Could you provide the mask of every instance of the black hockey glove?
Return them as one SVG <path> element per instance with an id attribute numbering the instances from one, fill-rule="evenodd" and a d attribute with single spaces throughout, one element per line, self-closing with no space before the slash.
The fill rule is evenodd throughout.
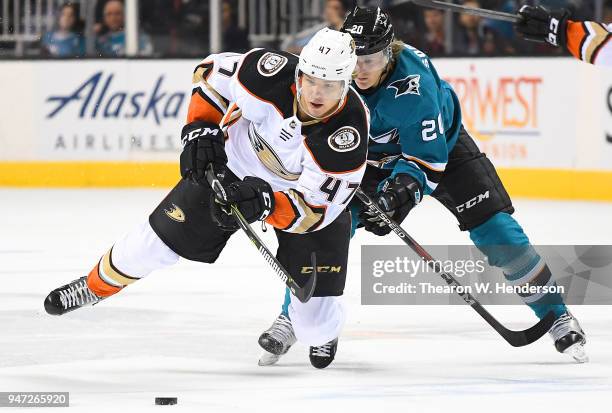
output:
<path id="1" fill-rule="evenodd" d="M 521 34 L 525 40 L 539 42 L 545 42 L 558 47 L 566 48 L 566 39 L 567 21 L 570 13 L 564 9 L 551 11 L 541 6 L 536 7 L 525 5 L 517 13 L 523 18 L 517 22 L 515 26 L 516 31 Z"/>
<path id="2" fill-rule="evenodd" d="M 250 223 L 264 219 L 271 214 L 274 209 L 274 194 L 270 185 L 262 179 L 257 177 L 248 176 L 242 181 L 233 182 L 225 188 L 227 199 L 226 203 L 220 200 L 213 194 L 211 197 L 211 212 L 213 220 L 223 229 L 229 231 L 237 230 L 239 227 L 235 219 L 231 214 L 231 210 L 228 204 L 235 204 L 246 220 Z"/>
<path id="3" fill-rule="evenodd" d="M 181 135 L 183 150 L 180 156 L 180 169 L 182 178 L 191 179 L 198 184 L 207 184 L 205 176 L 205 172 L 209 164 L 213 164 L 215 172 L 219 173 L 223 172 L 227 163 L 227 157 L 224 147 L 224 137 L 223 133 L 217 124 L 209 122 L 195 121 L 184 126 Z"/>
<path id="4" fill-rule="evenodd" d="M 392 179 L 386 181 L 381 191 L 377 193 L 373 199 L 379 206 L 384 211 L 395 221 L 399 224 L 403 221 L 413 207 L 420 202 L 422 192 L 419 185 L 414 178 L 406 174 L 398 174 Z M 372 214 L 366 210 L 361 213 L 359 217 L 366 230 L 380 236 L 384 236 L 391 232 L 391 228 L 376 215 Z"/>

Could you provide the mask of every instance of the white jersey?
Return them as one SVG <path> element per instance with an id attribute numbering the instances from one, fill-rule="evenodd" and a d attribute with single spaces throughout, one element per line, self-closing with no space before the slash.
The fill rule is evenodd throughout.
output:
<path id="1" fill-rule="evenodd" d="M 297 116 L 294 77 L 298 59 L 292 54 L 255 48 L 246 54 L 224 53 L 210 55 L 195 69 L 194 86 L 187 122 L 199 120 L 219 122 L 226 135 L 225 147 L 228 158 L 228 167 L 240 180 L 246 176 L 257 176 L 268 182 L 275 192 L 275 209 L 266 221 L 279 229 L 291 232 L 303 233 L 320 229 L 332 222 L 346 208 L 363 176 L 366 165 L 369 118 L 366 106 L 354 90 L 350 90 L 341 109 L 330 117 L 321 121 L 301 122 Z"/>
<path id="2" fill-rule="evenodd" d="M 577 22 L 569 21 L 567 31 L 567 49 L 577 58 L 596 65 L 612 67 L 612 31 L 612 24 L 606 25 L 599 23 L 586 21 L 582 22 Z"/>

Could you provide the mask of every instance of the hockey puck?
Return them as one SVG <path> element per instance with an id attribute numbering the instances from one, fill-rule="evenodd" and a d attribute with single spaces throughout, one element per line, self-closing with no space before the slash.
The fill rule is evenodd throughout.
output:
<path id="1" fill-rule="evenodd" d="M 158 405 L 176 405 L 178 400 L 177 401 L 177 397 L 156 397 L 155 400 L 155 404 Z"/>

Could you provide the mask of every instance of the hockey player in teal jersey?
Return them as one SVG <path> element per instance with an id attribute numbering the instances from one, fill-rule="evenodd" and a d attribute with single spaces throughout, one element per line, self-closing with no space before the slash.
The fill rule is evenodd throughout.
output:
<path id="1" fill-rule="evenodd" d="M 427 55 L 415 48 L 393 39 L 393 30 L 389 16 L 379 8 L 357 8 L 347 18 L 343 27 L 355 40 L 358 59 L 353 85 L 367 104 L 371 118 L 368 165 L 361 187 L 397 222 L 401 222 L 426 194 L 434 197 L 455 215 L 461 230 L 468 231 L 473 242 L 487 257 L 489 263 L 501 269 L 511 285 L 549 285 L 555 282 L 548 267 L 531 245 L 522 228 L 512 216 L 515 209 L 492 163 L 478 148 L 462 125 L 460 104 L 451 86 L 440 78 Z M 558 317 L 550 331 L 556 350 L 571 355 L 578 362 L 587 362 L 585 334 L 575 317 L 568 311 L 560 294 L 525 295 L 521 298 L 541 319 L 551 310 Z M 295 341 L 287 311 L 292 295 L 287 291 L 282 312 L 269 329 L 260 336 L 259 343 L 265 351 L 260 360 L 260 365 L 274 364 Z M 350 205 L 353 218 L 353 231 L 360 227 L 380 236 L 388 234 L 391 229 L 375 216 L 368 215 L 364 207 L 355 198 Z M 318 366 L 327 366 L 333 360 L 338 343 L 337 339 L 318 349 L 311 348 L 311 362 L 315 357 Z"/>

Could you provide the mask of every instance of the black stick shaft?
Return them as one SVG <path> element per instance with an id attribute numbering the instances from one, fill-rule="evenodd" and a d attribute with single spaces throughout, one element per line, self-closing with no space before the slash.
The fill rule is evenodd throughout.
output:
<path id="1" fill-rule="evenodd" d="M 536 341 L 549 331 L 555 320 L 554 313 L 551 311 L 542 319 L 537 324 L 526 330 L 520 331 L 513 331 L 506 328 L 496 319 L 468 292 L 457 293 L 470 306 L 511 345 L 516 347 L 528 345 Z M 407 245 L 426 262 L 429 267 L 441 276 L 448 285 L 458 287 L 462 285 L 452 275 L 444 271 L 438 266 L 436 266 L 435 261 L 431 255 L 419 244 L 399 225 L 385 214 L 373 200 L 358 187 L 356 195 L 359 199 L 368 209 L 373 214 L 377 216 L 391 228 L 404 242 Z M 455 291 L 462 291 L 466 289 L 455 289 Z"/>
<path id="2" fill-rule="evenodd" d="M 296 282 L 259 237 L 253 230 L 238 208 L 233 204 L 229 204 L 233 216 L 239 226 L 245 233 L 274 271 L 297 298 L 304 303 L 308 301 L 313 295 L 316 284 L 317 276 L 316 257 L 314 251 L 311 256 L 313 271 L 306 284 L 302 287 Z M 227 200 L 225 191 L 221 183 L 214 172 L 211 164 L 206 172 L 207 179 L 217 198 L 223 201 Z"/>
<path id="3" fill-rule="evenodd" d="M 514 23 L 520 20 L 520 16 L 514 14 L 503 12 L 479 8 L 475 8 L 467 6 L 434 0 L 408 0 L 411 2 L 420 6 L 445 10 L 450 10 L 457 13 L 462 13 L 475 15 L 486 18 Z"/>

